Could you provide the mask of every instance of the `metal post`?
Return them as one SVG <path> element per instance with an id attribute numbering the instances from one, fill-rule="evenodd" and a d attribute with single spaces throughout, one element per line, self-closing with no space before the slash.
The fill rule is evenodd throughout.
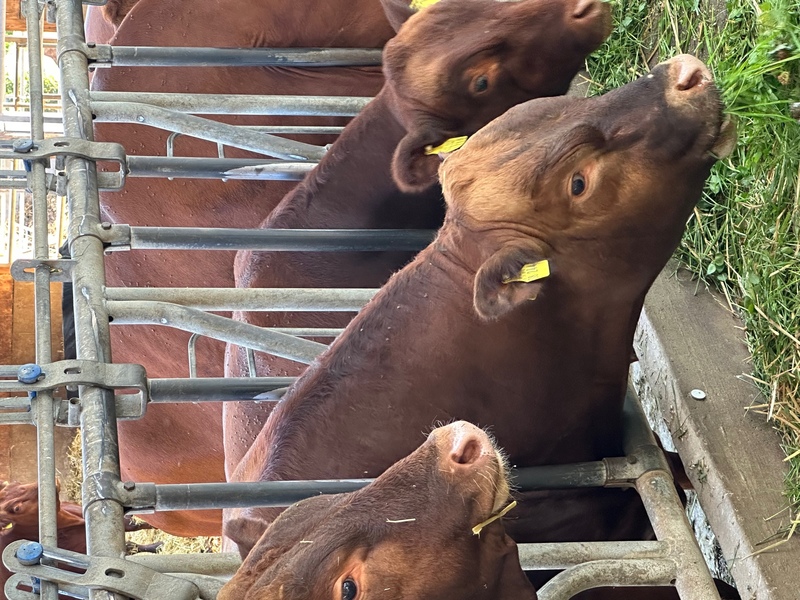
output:
<path id="1" fill-rule="evenodd" d="M 52 393 L 42 392 L 31 396 L 31 408 L 37 436 L 39 504 L 39 537 L 42 544 L 57 545 L 57 502 L 55 481 L 54 410 Z M 40 8 L 37 0 L 24 0 L 24 11 L 26 19 L 28 36 L 31 133 L 31 140 L 44 140 L 42 58 Z M 50 300 L 50 268 L 44 265 L 36 266 L 34 275 L 36 360 L 39 365 L 51 363 Z M 47 260 L 49 256 L 47 204 L 46 169 L 44 161 L 31 161 L 31 170 L 29 178 L 33 204 L 34 255 L 37 260 Z M 49 582 L 42 582 L 41 597 L 45 600 L 56 600 L 58 596 L 58 586 Z"/>
<path id="2" fill-rule="evenodd" d="M 65 166 L 67 178 L 67 192 L 71 216 L 69 234 L 71 256 L 76 260 L 73 272 L 77 357 L 81 359 L 109 362 L 111 358 L 108 316 L 103 303 L 103 290 L 105 283 L 102 241 L 92 233 L 100 227 L 100 215 L 96 164 L 81 158 L 67 156 Z M 118 557 L 124 555 L 125 545 L 122 523 L 123 509 L 118 501 L 110 499 L 98 482 L 109 479 L 118 481 L 120 477 L 119 448 L 116 425 L 116 408 L 113 392 L 96 387 L 80 386 L 82 447 L 84 478 L 83 487 L 88 553 L 99 556 Z M 66 136 L 93 141 L 92 118 L 89 99 L 88 63 L 86 56 L 75 49 L 85 43 L 81 1 L 77 0 L 56 0 L 64 131 Z M 91 590 L 90 600 L 105 600 L 116 596 L 105 591 Z"/>

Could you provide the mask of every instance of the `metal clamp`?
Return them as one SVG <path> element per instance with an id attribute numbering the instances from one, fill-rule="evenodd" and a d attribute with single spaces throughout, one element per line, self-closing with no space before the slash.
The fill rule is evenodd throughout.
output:
<path id="1" fill-rule="evenodd" d="M 25 393 L 49 391 L 66 386 L 93 386 L 108 389 L 136 389 L 137 393 L 121 395 L 117 398 L 118 404 L 123 409 L 120 418 L 138 418 L 144 414 L 145 406 L 149 399 L 149 395 L 146 372 L 143 366 L 136 364 L 110 364 L 84 360 L 65 360 L 41 365 L 41 374 L 33 383 L 23 383 L 19 381 L 0 380 L 0 392 L 21 392 Z"/>
<path id="2" fill-rule="evenodd" d="M 41 557 L 74 567 L 85 569 L 85 573 L 77 573 L 38 563 L 26 565 L 18 558 L 18 553 L 24 551 L 24 547 L 32 542 L 21 540 L 9 545 L 2 554 L 3 562 L 10 571 L 67 586 L 83 595 L 81 590 L 85 590 L 85 598 L 90 590 L 108 590 L 136 600 L 196 600 L 202 597 L 199 588 L 188 580 L 163 574 L 140 564 L 122 559 L 105 557 L 91 557 L 57 548 L 44 547 Z M 21 581 L 17 579 L 14 588 Z"/>
<path id="3" fill-rule="evenodd" d="M 71 282 L 72 270 L 75 261 L 67 259 L 53 260 L 19 259 L 11 264 L 10 273 L 13 279 L 17 281 L 34 281 L 35 273 L 35 269 L 40 266 L 47 266 L 50 270 L 50 278 L 51 282 Z"/>
<path id="4" fill-rule="evenodd" d="M 120 169 L 115 174 L 117 178 L 112 189 L 121 189 L 124 184 L 128 169 L 125 149 L 121 144 L 110 142 L 94 142 L 77 138 L 58 137 L 45 140 L 15 140 L 10 151 L 0 151 L 0 159 L 8 159 L 41 160 L 56 156 L 71 156 L 93 161 L 107 161 L 119 163 Z M 9 147 L 5 143 L 2 147 Z M 107 186 L 112 184 L 106 181 Z"/>

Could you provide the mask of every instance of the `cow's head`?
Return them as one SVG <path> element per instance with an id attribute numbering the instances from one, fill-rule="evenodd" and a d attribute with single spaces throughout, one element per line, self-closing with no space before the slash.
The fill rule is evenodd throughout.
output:
<path id="1" fill-rule="evenodd" d="M 38 501 L 38 484 L 34 483 L 24 484 L 17 482 L 0 482 L 0 533 L 4 530 L 8 530 L 14 527 L 38 527 L 39 512 Z M 76 524 L 83 524 L 83 520 L 79 516 L 63 511 L 58 500 L 58 496 L 60 489 L 60 482 L 56 480 L 56 498 L 58 515 L 58 527 L 64 527 Z"/>
<path id="2" fill-rule="evenodd" d="M 610 7 L 600 0 L 440 0 L 412 15 L 385 47 L 383 56 L 386 85 L 384 89 L 396 115 L 408 131 L 396 150 L 393 162 L 393 174 L 400 188 L 406 191 L 421 191 L 435 182 L 440 158 L 429 151 L 450 138 L 471 134 L 515 104 L 537 97 L 564 94 L 589 53 L 601 44 L 610 31 Z M 408 12 L 408 3 L 402 0 L 382 0 L 391 20 L 395 25 L 404 15 L 391 17 L 404 7 Z"/>
<path id="3" fill-rule="evenodd" d="M 465 223 L 471 231 L 485 232 L 493 241 L 476 276 L 474 292 L 475 310 L 486 319 L 496 318 L 556 284 L 597 290 L 604 281 L 610 293 L 631 297 L 642 296 L 674 250 L 715 160 L 728 154 L 735 144 L 735 127 L 721 115 L 721 100 L 707 68 L 696 58 L 684 55 L 656 66 L 650 74 L 603 96 L 583 99 L 565 97 L 534 100 L 513 109 L 473 136 L 466 145 L 444 161 L 440 175 L 448 204 L 448 220 Z M 523 265 L 531 265 L 529 277 L 520 276 Z M 549 267 L 554 275 L 542 277 Z"/>
<path id="4" fill-rule="evenodd" d="M 367 487 L 351 494 L 317 497 L 297 503 L 282 513 L 263 535 L 233 579 L 220 591 L 219 600 L 265 599 L 300 600 L 358 600 L 364 598 L 382 598 L 388 600 L 421 600 L 431 598 L 460 598 L 476 600 L 535 600 L 536 594 L 521 569 L 514 542 L 505 535 L 500 519 L 487 523 L 476 535 L 472 528 L 492 518 L 508 501 L 509 491 L 504 464 L 495 446 L 483 431 L 468 423 L 459 422 L 434 430 L 424 444 L 412 454 L 394 465 Z"/>

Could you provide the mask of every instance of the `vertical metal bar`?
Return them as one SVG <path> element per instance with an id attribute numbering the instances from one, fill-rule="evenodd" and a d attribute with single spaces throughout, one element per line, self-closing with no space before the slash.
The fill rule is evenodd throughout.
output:
<path id="1" fill-rule="evenodd" d="M 0 80 L 2 80 L 2 85 L 0 85 L 0 117 L 3 114 L 5 101 L 5 72 L 6 67 L 5 52 L 6 13 L 5 15 L 6 7 L 6 1 L 3 0 L 2 5 L 2 11 L 0 11 L 0 35 L 2 38 L 2 52 L 0 52 Z"/>
<path id="2" fill-rule="evenodd" d="M 70 210 L 69 236 L 71 255 L 76 262 L 73 271 L 77 358 L 111 362 L 109 322 L 103 299 L 105 280 L 102 241 L 93 234 L 100 225 L 100 214 L 96 164 L 81 158 L 67 157 L 65 165 L 67 180 L 67 194 Z M 118 482 L 120 476 L 119 447 L 116 424 L 116 410 L 113 393 L 96 387 L 80 386 L 82 447 L 84 475 L 84 513 L 87 531 L 87 550 L 90 555 L 118 557 L 124 554 L 123 509 L 119 502 L 104 497 L 99 481 Z M 85 42 L 81 0 L 56 0 L 64 131 L 65 136 L 93 140 L 92 119 L 89 100 L 88 64 L 86 56 L 78 50 Z M 104 600 L 115 596 L 106 591 L 90 590 L 89 600 Z"/>
<path id="3" fill-rule="evenodd" d="M 55 546 L 57 542 L 57 502 L 55 482 L 54 408 L 52 394 L 48 392 L 39 392 L 31 401 L 37 436 L 39 503 L 39 538 L 42 544 Z M 24 0 L 24 11 L 27 23 L 29 64 L 29 79 L 31 140 L 44 140 L 41 22 L 38 0 Z M 43 265 L 36 267 L 34 275 L 36 360 L 39 365 L 51 363 L 50 294 L 50 269 Z M 48 260 L 49 253 L 46 174 L 44 161 L 32 161 L 29 181 L 32 194 L 33 212 L 34 257 L 39 260 Z M 59 590 L 55 584 L 42 581 L 41 596 L 44 600 L 57 600 Z"/>

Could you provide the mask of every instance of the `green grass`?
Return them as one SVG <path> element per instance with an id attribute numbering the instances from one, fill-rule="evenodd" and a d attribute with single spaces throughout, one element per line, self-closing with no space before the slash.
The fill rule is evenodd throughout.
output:
<path id="1" fill-rule="evenodd" d="M 784 448 L 791 459 L 786 494 L 795 506 L 800 506 L 800 270 L 800 189 L 800 125 L 790 116 L 790 104 L 800 101 L 800 4 L 795 0 L 778 0 L 760 4 L 753 0 L 727 1 L 727 20 L 719 11 L 726 4 L 721 0 L 614 0 L 615 28 L 610 40 L 588 61 L 594 93 L 601 93 L 618 86 L 649 70 L 647 66 L 682 52 L 694 54 L 708 63 L 722 91 L 727 111 L 738 119 L 739 142 L 734 154 L 714 167 L 703 197 L 691 219 L 677 257 L 700 279 L 722 291 L 732 309 L 738 311 L 745 323 L 747 341 L 753 356 L 753 381 L 762 391 L 762 402 L 751 409 L 762 412 L 783 435 Z"/>

